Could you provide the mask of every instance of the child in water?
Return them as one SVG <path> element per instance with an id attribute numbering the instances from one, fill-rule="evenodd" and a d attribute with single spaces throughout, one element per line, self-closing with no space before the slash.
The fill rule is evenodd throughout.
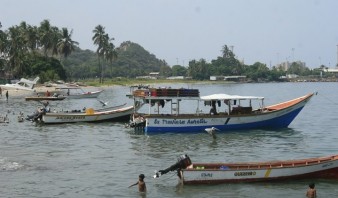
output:
<path id="1" fill-rule="evenodd" d="M 307 191 L 306 196 L 309 198 L 316 198 L 316 192 L 315 185 L 316 184 L 313 183 L 309 184 L 309 189 Z"/>
<path id="2" fill-rule="evenodd" d="M 139 192 L 146 192 L 146 185 L 144 181 L 145 176 L 143 175 L 145 174 L 140 174 L 139 177 L 138 183 L 137 181 L 136 183 L 131 185 L 130 187 L 129 185 L 129 188 L 133 186 L 138 185 Z"/>

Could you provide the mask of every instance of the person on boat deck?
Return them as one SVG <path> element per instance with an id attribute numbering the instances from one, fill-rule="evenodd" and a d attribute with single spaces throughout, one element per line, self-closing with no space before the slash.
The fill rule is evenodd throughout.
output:
<path id="1" fill-rule="evenodd" d="M 50 93 L 47 89 L 46 94 L 46 96 L 49 97 L 50 95 Z"/>
<path id="2" fill-rule="evenodd" d="M 211 104 L 212 108 L 211 106 L 210 112 L 210 115 L 217 115 L 216 105 L 216 101 L 212 101 Z"/>
<path id="3" fill-rule="evenodd" d="M 314 183 L 310 183 L 312 184 L 309 184 L 309 187 L 306 194 L 306 197 L 311 198 L 316 198 L 317 197 L 316 194 L 315 184 Z"/>
<path id="4" fill-rule="evenodd" d="M 133 183 L 130 187 L 129 185 L 129 188 L 133 186 L 138 185 L 139 192 L 146 192 L 146 185 L 144 181 L 145 176 L 143 175 L 145 174 L 141 174 L 139 175 L 139 179 L 134 185 Z"/>

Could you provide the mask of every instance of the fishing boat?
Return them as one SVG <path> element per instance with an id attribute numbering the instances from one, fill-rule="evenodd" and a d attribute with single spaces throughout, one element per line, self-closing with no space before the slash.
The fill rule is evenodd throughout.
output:
<path id="1" fill-rule="evenodd" d="M 25 97 L 25 100 L 28 101 L 35 101 L 48 100 L 55 101 L 60 100 L 64 100 L 66 97 L 62 95 L 59 95 L 55 96 L 33 96 Z"/>
<path id="2" fill-rule="evenodd" d="M 86 91 L 84 90 L 80 87 L 58 87 L 54 89 L 56 90 L 55 91 L 66 96 L 67 98 L 72 99 L 90 98 L 97 98 L 102 91 L 103 93 L 103 90 L 93 91 Z"/>
<path id="3" fill-rule="evenodd" d="M 70 123 L 81 122 L 99 122 L 111 120 L 120 121 L 125 121 L 129 119 L 134 110 L 133 106 L 125 106 L 126 104 L 117 106 L 94 110 L 93 108 L 89 108 L 80 110 L 59 111 L 51 111 L 47 108 L 41 108 L 36 111 L 33 115 L 27 116 L 26 120 L 36 121 L 40 121 L 46 124 Z"/>
<path id="4" fill-rule="evenodd" d="M 188 155 L 182 155 L 175 164 L 164 170 L 157 171 L 153 178 L 156 178 L 171 171 L 177 171 L 180 181 L 184 184 L 215 184 L 226 183 L 247 182 L 270 181 L 274 181 L 294 179 L 338 179 L 338 155 L 314 158 L 296 160 L 276 161 L 259 162 L 237 163 L 192 163 Z"/>
<path id="5" fill-rule="evenodd" d="M 212 127 L 220 132 L 239 130 L 263 128 L 285 128 L 290 124 L 314 94 L 314 92 L 288 101 L 273 105 L 265 106 L 264 101 L 264 97 L 231 95 L 225 94 L 214 94 L 200 97 L 198 89 L 138 89 L 133 91 L 132 98 L 136 101 L 148 105 L 148 110 L 134 112 L 130 125 L 138 131 L 142 131 L 147 134 L 170 133 L 180 133 L 203 132 L 207 129 Z M 208 106 L 212 107 L 210 111 L 204 111 Z M 258 103 L 255 108 L 253 103 Z"/>

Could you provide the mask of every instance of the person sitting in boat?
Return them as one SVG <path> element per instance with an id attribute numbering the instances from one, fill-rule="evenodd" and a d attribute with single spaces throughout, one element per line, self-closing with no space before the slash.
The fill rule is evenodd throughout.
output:
<path id="1" fill-rule="evenodd" d="M 211 104 L 210 115 L 217 115 L 216 105 L 216 101 L 212 101 Z"/>
<path id="2" fill-rule="evenodd" d="M 210 111 L 210 115 L 217 115 L 217 113 L 214 107 L 211 107 Z"/>

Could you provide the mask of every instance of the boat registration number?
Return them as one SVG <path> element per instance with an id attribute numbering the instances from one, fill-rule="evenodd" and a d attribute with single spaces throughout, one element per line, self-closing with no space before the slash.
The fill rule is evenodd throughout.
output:
<path id="1" fill-rule="evenodd" d="M 56 119 L 65 120 L 76 120 L 74 119 L 78 120 L 82 120 L 85 119 L 85 116 L 57 116 Z"/>

